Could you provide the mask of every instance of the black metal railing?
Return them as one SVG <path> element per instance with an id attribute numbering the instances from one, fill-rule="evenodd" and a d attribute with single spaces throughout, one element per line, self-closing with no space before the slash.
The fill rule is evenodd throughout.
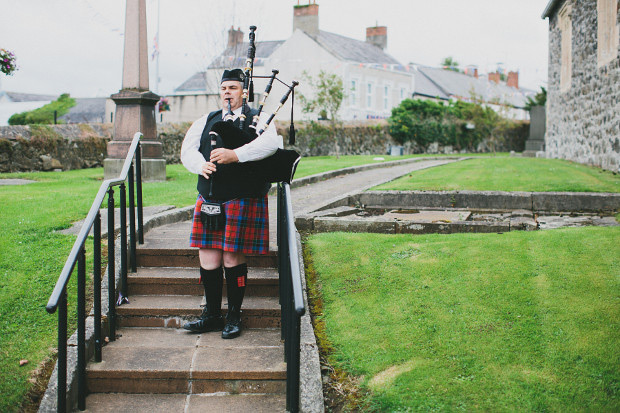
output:
<path id="1" fill-rule="evenodd" d="M 139 242 L 143 242 L 141 163 L 140 141 L 142 134 L 138 132 L 134 135 L 119 177 L 103 181 L 89 211 L 46 306 L 46 310 L 51 314 L 58 311 L 57 411 L 63 413 L 73 406 L 67 406 L 67 287 L 76 262 L 78 267 L 77 282 L 77 367 L 78 409 L 85 410 L 86 388 L 86 336 L 85 332 L 86 318 L 86 277 L 85 246 L 91 227 L 93 231 L 93 269 L 94 357 L 96 362 L 102 361 L 101 266 L 101 219 L 100 208 L 107 193 L 108 228 L 107 232 L 108 246 L 108 336 L 110 341 L 115 340 L 116 321 L 115 306 L 127 302 L 127 256 L 128 252 L 132 272 L 136 272 L 136 226 L 134 192 L 134 164 L 135 166 L 135 183 L 137 195 L 137 223 Z M 120 264 L 120 290 L 117 297 L 115 290 L 115 255 L 114 186 L 120 186 L 120 241 L 121 245 Z M 128 179 L 130 221 L 129 252 L 127 248 L 126 181 Z"/>
<path id="2" fill-rule="evenodd" d="M 285 345 L 285 360 L 287 365 L 286 396 L 286 410 L 292 412 L 299 412 L 300 380 L 300 331 L 301 317 L 305 312 L 303 296 L 299 254 L 297 246 L 296 233 L 292 208 L 289 184 L 282 182 L 278 184 L 277 198 L 278 208 L 277 230 L 278 263 L 280 286 L 281 324 L 281 332 Z"/>

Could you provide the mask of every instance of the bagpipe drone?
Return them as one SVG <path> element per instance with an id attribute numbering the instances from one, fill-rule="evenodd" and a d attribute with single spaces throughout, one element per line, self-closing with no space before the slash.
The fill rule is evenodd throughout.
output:
<path id="1" fill-rule="evenodd" d="M 269 126 L 279 111 L 292 94 L 294 99 L 294 89 L 299 83 L 293 80 L 290 86 L 277 78 L 279 71 L 274 69 L 271 76 L 253 76 L 253 64 L 256 50 L 255 41 L 255 34 L 256 26 L 250 26 L 249 45 L 244 71 L 242 102 L 239 127 L 236 127 L 232 121 L 232 113 L 229 100 L 229 110 L 223 121 L 216 122 L 211 128 L 210 135 L 212 143 L 220 141 L 225 149 L 235 149 L 253 140 L 262 134 Z M 278 149 L 274 154 L 262 160 L 246 162 L 236 164 L 237 169 L 258 178 L 267 183 L 282 182 L 291 182 L 295 173 L 297 165 L 301 158 L 300 154 L 294 150 Z M 250 133 L 244 130 L 246 119 L 246 103 L 253 101 L 253 77 L 269 79 L 258 108 L 258 113 L 252 117 L 252 123 L 249 127 Z M 259 119 L 267 99 L 276 80 L 288 88 L 276 108 L 270 115 L 265 123 L 259 127 Z M 293 117 L 293 105 L 291 105 L 291 120 L 289 138 L 289 144 L 295 144 L 295 133 Z"/>

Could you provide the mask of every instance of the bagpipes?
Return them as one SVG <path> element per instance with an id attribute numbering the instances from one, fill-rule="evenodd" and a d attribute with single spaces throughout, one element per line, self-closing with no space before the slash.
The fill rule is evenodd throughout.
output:
<path id="1" fill-rule="evenodd" d="M 248 143 L 262 134 L 269 126 L 281 108 L 286 102 L 290 95 L 294 95 L 294 89 L 299 83 L 293 80 L 289 86 L 276 77 L 279 71 L 274 69 L 271 76 L 253 76 L 253 63 L 255 55 L 255 26 L 250 26 L 249 42 L 243 87 L 242 104 L 239 127 L 235 127 L 233 123 L 225 120 L 215 123 L 212 127 L 210 133 L 212 141 L 219 136 L 224 148 L 235 149 Z M 281 182 L 291 183 L 301 157 L 299 153 L 293 150 L 278 149 L 274 154 L 262 160 L 246 162 L 236 164 L 237 168 L 256 178 L 268 183 Z M 253 122 L 249 125 L 250 133 L 245 131 L 246 109 L 246 101 L 253 101 L 253 77 L 262 78 L 268 78 L 269 80 L 263 95 L 257 114 L 252 118 Z M 279 104 L 269 117 L 265 124 L 258 128 L 259 117 L 275 80 L 288 87 Z M 291 121 L 289 137 L 289 144 L 295 144 L 295 133 L 293 117 L 293 107 L 291 107 Z"/>

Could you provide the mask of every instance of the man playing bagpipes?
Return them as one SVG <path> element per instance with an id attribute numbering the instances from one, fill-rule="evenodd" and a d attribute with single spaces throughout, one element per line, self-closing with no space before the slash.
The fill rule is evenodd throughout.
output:
<path id="1" fill-rule="evenodd" d="M 221 80 L 220 94 L 222 109 L 203 116 L 191 125 L 183 141 L 180 160 L 189 171 L 198 174 L 198 187 L 199 194 L 194 211 L 190 246 L 199 248 L 200 267 L 200 279 L 205 291 L 206 305 L 199 320 L 185 324 L 184 328 L 192 332 L 222 331 L 222 338 L 234 338 L 240 334 L 241 326 L 240 314 L 247 278 L 246 254 L 268 254 L 268 216 L 267 193 L 271 183 L 251 171 L 261 169 L 260 163 L 253 162 L 269 157 L 282 147 L 282 138 L 277 135 L 275 127 L 271 124 L 256 137 L 245 117 L 251 120 L 258 112 L 245 105 L 246 91 L 243 98 L 245 75 L 241 69 L 225 70 Z M 227 288 L 228 312 L 225 322 L 221 314 L 223 275 L 225 273 Z"/>

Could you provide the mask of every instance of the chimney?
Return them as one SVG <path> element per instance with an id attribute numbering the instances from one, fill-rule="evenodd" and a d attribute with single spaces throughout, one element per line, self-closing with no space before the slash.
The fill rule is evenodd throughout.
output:
<path id="1" fill-rule="evenodd" d="M 464 72 L 467 75 L 473 77 L 477 79 L 479 77 L 478 73 L 478 69 L 477 66 L 472 65 L 468 65 L 470 66 L 465 67 Z"/>
<path id="2" fill-rule="evenodd" d="M 495 73 L 488 73 L 488 80 L 497 83 L 499 83 L 500 79 L 500 74 L 497 72 L 493 72 Z"/>
<path id="3" fill-rule="evenodd" d="M 509 71 L 507 77 L 507 86 L 516 88 L 517 89 L 519 88 L 518 81 L 519 76 L 517 72 Z"/>
<path id="4" fill-rule="evenodd" d="M 319 31 L 319 27 L 318 6 L 314 0 L 313 4 L 299 5 L 294 6 L 294 10 L 293 31 L 299 29 L 310 35 L 317 35 Z"/>
<path id="5" fill-rule="evenodd" d="M 374 27 L 370 27 L 366 28 L 366 42 L 373 44 L 383 50 L 387 47 L 387 26 L 376 26 Z"/>
<path id="6" fill-rule="evenodd" d="M 239 44 L 243 43 L 243 33 L 240 29 L 240 26 L 236 31 L 232 25 L 231 27 L 228 31 L 228 48 L 233 48 Z"/>

